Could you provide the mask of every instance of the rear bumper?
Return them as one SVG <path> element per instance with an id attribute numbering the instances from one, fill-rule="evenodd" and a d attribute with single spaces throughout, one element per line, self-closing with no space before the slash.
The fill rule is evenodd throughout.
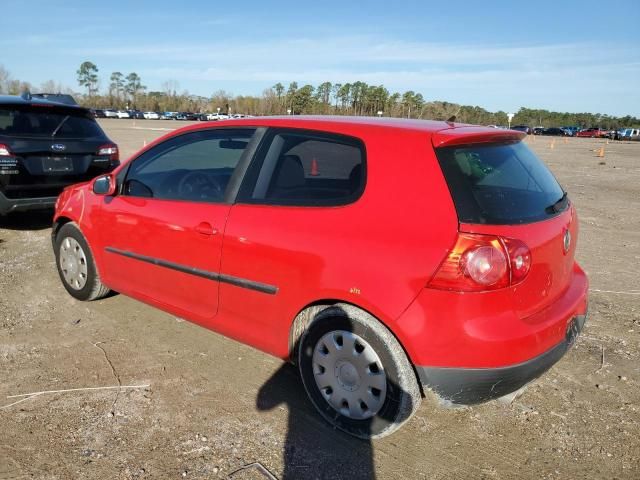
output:
<path id="1" fill-rule="evenodd" d="M 475 404 L 506 395 L 515 391 L 544 373 L 563 357 L 583 328 L 587 318 L 586 314 L 574 316 L 568 326 L 564 340 L 551 349 L 532 359 L 518 364 L 496 368 L 464 368 L 416 367 L 417 372 L 423 386 L 431 389 L 444 400 L 457 404 Z"/>
<path id="2" fill-rule="evenodd" d="M 587 314 L 588 279 L 578 264 L 574 262 L 571 275 L 563 292 L 543 307 L 536 309 L 529 307 L 531 302 L 545 302 L 543 290 L 522 293 L 517 287 L 501 289 L 491 292 L 472 293 L 454 292 L 425 288 L 391 327 L 406 350 L 412 363 L 417 366 L 472 369 L 499 368 L 526 362 L 543 354 L 563 341 L 569 324 L 574 317 Z"/>
<path id="3" fill-rule="evenodd" d="M 23 211 L 43 209 L 53 208 L 55 204 L 57 197 L 24 198 L 14 199 L 9 199 L 0 191 L 0 216 L 15 211 Z"/>

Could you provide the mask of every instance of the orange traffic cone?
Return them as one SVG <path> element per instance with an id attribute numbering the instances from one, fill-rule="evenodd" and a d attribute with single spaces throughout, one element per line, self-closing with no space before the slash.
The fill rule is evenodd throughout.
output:
<path id="1" fill-rule="evenodd" d="M 601 147 L 598 151 L 596 157 L 603 158 L 605 156 L 605 152 L 604 147 Z"/>
<path id="2" fill-rule="evenodd" d="M 552 140 L 549 146 L 550 149 L 554 149 L 555 147 L 555 140 Z"/>
<path id="3" fill-rule="evenodd" d="M 316 159 L 314 158 L 313 157 L 311 164 L 311 170 L 310 175 L 313 176 L 318 176 L 319 174 L 318 164 Z"/>

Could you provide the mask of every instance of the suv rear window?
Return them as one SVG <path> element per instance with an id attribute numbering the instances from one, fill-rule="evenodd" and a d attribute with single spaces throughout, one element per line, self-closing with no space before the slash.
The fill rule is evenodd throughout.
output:
<path id="1" fill-rule="evenodd" d="M 103 136 L 102 131 L 94 119 L 89 117 L 86 111 L 52 107 L 6 105 L 0 107 L 0 135 L 24 137 L 68 138 L 85 138 Z"/>
<path id="2" fill-rule="evenodd" d="M 551 172 L 523 142 L 504 144 L 473 145 L 438 148 L 436 153 L 454 202 L 460 222 L 484 224 L 517 224 L 533 222 L 548 218 L 565 209 L 568 203 L 566 195 Z"/>

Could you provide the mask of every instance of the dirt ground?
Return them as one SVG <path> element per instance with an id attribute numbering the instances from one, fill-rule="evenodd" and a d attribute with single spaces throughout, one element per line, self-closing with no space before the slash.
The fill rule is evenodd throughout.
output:
<path id="1" fill-rule="evenodd" d="M 264 354 L 118 294 L 92 304 L 75 301 L 64 290 L 56 273 L 50 242 L 50 213 L 13 215 L 0 220 L 0 479 L 81 479 L 165 479 L 176 478 L 289 479 L 342 478 L 415 479 L 529 479 L 640 479 L 640 207 L 640 145 L 587 139 L 555 139 L 538 137 L 527 139 L 532 147 L 551 167 L 577 206 L 582 224 L 577 257 L 591 278 L 590 311 L 587 327 L 573 349 L 551 371 L 530 385 L 513 403 L 493 402 L 471 408 L 444 409 L 427 397 L 416 415 L 399 433 L 372 443 L 358 441 L 328 427 L 307 400 L 294 369 Z M 103 120 L 102 125 L 126 156 L 182 122 Z M 31 397 L 10 397 L 31 392 L 117 386 L 124 388 L 47 393 Z M 604 146 L 605 158 L 597 158 L 594 149 Z"/>

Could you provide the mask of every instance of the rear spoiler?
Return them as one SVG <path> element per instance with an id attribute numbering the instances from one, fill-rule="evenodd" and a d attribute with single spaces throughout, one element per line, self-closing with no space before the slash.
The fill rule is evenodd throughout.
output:
<path id="1" fill-rule="evenodd" d="M 518 142 L 525 138 L 527 134 L 519 131 L 498 129 L 476 126 L 468 126 L 463 127 L 457 127 L 445 129 L 435 132 L 432 136 L 432 143 L 435 148 L 464 145 L 490 143 L 503 143 Z"/>

